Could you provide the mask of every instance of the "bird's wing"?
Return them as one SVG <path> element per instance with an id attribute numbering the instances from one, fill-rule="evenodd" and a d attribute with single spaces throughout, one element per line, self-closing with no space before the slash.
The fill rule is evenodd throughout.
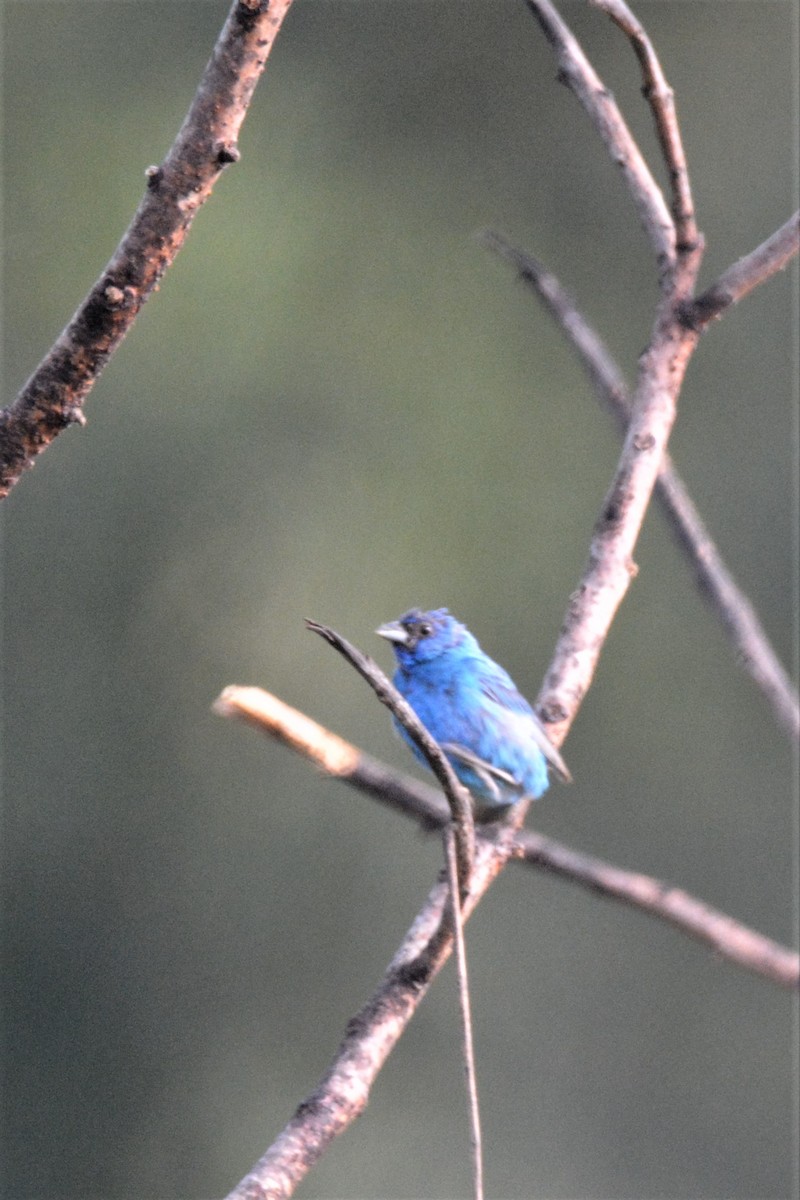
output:
<path id="1" fill-rule="evenodd" d="M 549 738 L 542 724 L 527 700 L 521 695 L 505 672 L 500 668 L 496 677 L 483 683 L 482 689 L 486 697 L 504 711 L 504 720 L 513 722 L 517 727 L 520 738 L 530 737 L 534 741 L 557 776 L 565 783 L 572 783 L 572 777 L 562 757 Z"/>
<path id="2" fill-rule="evenodd" d="M 520 785 L 518 780 L 508 772 L 487 762 L 462 745 L 450 742 L 442 743 L 442 750 L 449 756 L 471 769 L 485 787 L 488 793 L 494 797 L 497 804 L 502 798 L 500 790 L 497 785 L 499 782 L 518 789 Z"/>

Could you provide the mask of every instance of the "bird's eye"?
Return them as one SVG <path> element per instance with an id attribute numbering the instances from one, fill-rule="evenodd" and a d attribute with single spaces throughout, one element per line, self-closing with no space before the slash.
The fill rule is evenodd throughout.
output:
<path id="1" fill-rule="evenodd" d="M 430 636 L 433 632 L 433 626 L 427 622 L 421 622 L 418 627 L 418 635 L 421 637 L 425 637 Z"/>

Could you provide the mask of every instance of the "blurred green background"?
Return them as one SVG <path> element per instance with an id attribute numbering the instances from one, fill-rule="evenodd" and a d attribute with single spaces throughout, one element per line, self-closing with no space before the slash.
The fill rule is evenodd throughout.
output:
<path id="1" fill-rule="evenodd" d="M 302 624 L 306 615 L 331 623 L 390 667 L 373 628 L 413 604 L 451 606 L 531 697 L 536 693 L 618 452 L 618 439 L 564 341 L 512 272 L 476 244 L 474 232 L 493 225 L 545 260 L 581 302 L 632 378 L 656 294 L 652 260 L 624 189 L 521 2 L 295 0 L 242 131 L 242 162 L 224 173 L 173 268 L 87 401 L 88 427 L 62 435 L 4 504 L 4 1195 L 17 1199 L 198 1200 L 227 1192 L 269 1143 L 330 1062 L 347 1020 L 372 990 L 440 867 L 440 843 L 209 708 L 226 683 L 258 683 L 404 770 L 412 761 L 364 684 Z M 667 927 L 542 874 L 509 869 L 468 927 L 489 1195 L 511 1198 L 784 1198 L 792 1191 L 794 1048 L 791 997 Z M 574 846 L 674 882 L 783 942 L 794 938 L 792 753 L 761 698 L 738 665 L 655 507 L 638 547 L 639 570 L 565 751 L 577 783 L 552 790 L 532 815 L 537 828 Z M 146 166 L 163 158 L 181 122 L 228 6 L 224 3 L 4 3 L 5 403 L 24 382 L 109 258 L 139 199 Z M 787 271 L 710 330 L 689 370 L 673 453 L 723 551 L 785 660 L 793 660 L 796 274 Z M 796 3 L 639 4 L 676 91 L 707 248 L 705 282 L 783 223 L 796 203 Z M 368 1110 L 299 1189 L 304 1198 L 459 1197 L 470 1191 L 455 982 L 447 968 L 380 1077 Z M 632 49 L 599 12 L 571 3 L 563 9 L 655 162 L 651 126 Z"/>

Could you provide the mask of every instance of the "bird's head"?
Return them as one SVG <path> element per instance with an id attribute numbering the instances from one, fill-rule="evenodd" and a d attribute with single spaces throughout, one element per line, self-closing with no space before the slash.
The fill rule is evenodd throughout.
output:
<path id="1" fill-rule="evenodd" d="M 396 620 L 380 626 L 375 632 L 390 641 L 399 664 L 407 668 L 416 664 L 429 661 L 461 645 L 470 636 L 466 628 L 453 617 L 446 608 L 428 611 L 413 609 Z"/>

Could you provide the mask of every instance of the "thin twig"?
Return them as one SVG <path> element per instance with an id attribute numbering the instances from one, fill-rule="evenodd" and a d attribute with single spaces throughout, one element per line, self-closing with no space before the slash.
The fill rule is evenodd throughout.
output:
<path id="1" fill-rule="evenodd" d="M 736 583 L 700 515 L 682 479 L 667 456 L 658 479 L 658 490 L 666 509 L 674 515 L 673 530 L 680 542 L 690 550 L 700 584 L 719 616 L 736 650 L 736 660 L 751 676 L 772 708 L 774 714 L 793 741 L 800 739 L 800 701 L 797 690 L 777 655 L 752 604 Z"/>
<path id="2" fill-rule="evenodd" d="M 445 859 L 447 867 L 449 891 L 449 911 L 452 918 L 457 973 L 462 1037 L 462 1047 L 470 1127 L 474 1200 L 483 1200 L 483 1160 L 481 1123 L 474 1049 L 474 1038 L 466 951 L 461 910 L 457 849 L 454 827 L 450 822 L 444 830 Z"/>
<path id="3" fill-rule="evenodd" d="M 641 66 L 644 80 L 643 93 L 652 109 L 658 138 L 665 161 L 672 189 L 672 213 L 675 221 L 678 250 L 695 248 L 700 237 L 696 224 L 687 164 L 674 101 L 674 94 L 666 79 L 658 57 L 645 30 L 623 0 L 590 0 L 591 4 L 604 11 L 625 33 L 631 41 Z"/>
<path id="4" fill-rule="evenodd" d="M 606 88 L 575 37 L 553 5 L 549 0 L 525 0 L 525 4 L 537 20 L 557 59 L 559 79 L 570 87 L 586 112 L 607 149 L 612 160 L 622 171 L 641 223 L 654 249 L 662 278 L 675 261 L 676 241 L 674 224 L 662 194 L 610 91 Z"/>
<path id="5" fill-rule="evenodd" d="M 700 587 L 721 620 L 735 650 L 737 661 L 746 669 L 772 707 L 773 713 L 794 740 L 800 738 L 800 698 L 778 657 L 750 601 L 735 582 L 668 453 L 664 454 L 658 474 L 657 492 L 673 530 L 695 570 Z M 598 395 L 618 419 L 624 431 L 630 418 L 630 399 L 625 377 L 600 336 L 587 320 L 555 276 L 533 256 L 521 250 L 493 230 L 481 233 L 480 242 L 514 265 L 525 283 L 533 290 L 572 343 Z"/>
<path id="6" fill-rule="evenodd" d="M 285 1200 L 329 1146 L 365 1110 L 375 1078 L 410 1021 L 433 980 L 453 950 L 452 923 L 443 920 L 449 892 L 445 879 L 435 885 L 372 997 L 348 1023 L 345 1035 L 334 1061 L 314 1091 L 299 1104 L 292 1118 L 261 1159 L 231 1192 L 226 1200 Z M 478 837 L 470 894 L 465 903 L 463 913 L 465 920 L 508 860 L 508 849 Z"/>
<path id="7" fill-rule="evenodd" d="M 574 884 L 622 902 L 670 924 L 713 948 L 719 955 L 778 984 L 796 988 L 800 982 L 800 956 L 687 893 L 641 873 L 628 871 L 526 829 L 515 834 L 510 852 L 516 862 L 555 873 Z M 260 688 L 229 686 L 218 697 L 213 709 L 222 716 L 241 720 L 294 750 L 329 774 L 417 821 L 424 830 L 445 826 L 450 816 L 437 790 L 379 762 Z"/>
<path id="8" fill-rule="evenodd" d="M 108 264 L 65 329 L 9 407 L 0 411 L 0 498 L 4 497 L 35 458 L 69 425 L 84 424 L 83 401 L 179 251 L 199 208 L 205 202 L 224 167 L 239 160 L 238 134 L 257 83 L 292 0 L 235 0 L 181 129 L 163 163 L 147 169 L 147 189 L 129 227 Z"/>
<path id="9" fill-rule="evenodd" d="M 324 638 L 349 662 L 370 685 L 381 702 L 386 705 L 421 750 L 442 785 L 451 810 L 452 820 L 443 831 L 450 902 L 447 911 L 456 947 L 458 990 L 462 1022 L 462 1043 L 468 1104 L 473 1175 L 473 1193 L 475 1200 L 483 1200 L 483 1175 L 482 1146 L 466 954 L 463 933 L 461 898 L 468 898 L 475 857 L 475 832 L 470 801 L 445 755 L 410 706 L 371 659 L 331 628 L 307 619 L 306 627 Z"/>
<path id="10" fill-rule="evenodd" d="M 726 309 L 740 300 L 752 290 L 786 267 L 791 260 L 800 250 L 800 211 L 798 211 L 769 238 L 726 270 L 715 283 L 694 300 L 688 301 L 681 310 L 682 319 L 691 328 L 702 331 L 711 322 L 722 316 Z"/>
<path id="11" fill-rule="evenodd" d="M 712 948 L 716 953 L 739 965 L 783 986 L 797 989 L 800 984 L 800 955 L 744 925 L 681 889 L 649 876 L 619 868 L 598 858 L 571 849 L 529 830 L 519 832 L 514 851 L 531 864 L 536 864 L 574 883 L 582 883 L 597 893 L 622 902 L 664 920 Z"/>
<path id="12" fill-rule="evenodd" d="M 369 684 L 379 699 L 392 713 L 418 746 L 443 788 L 454 821 L 459 864 L 459 873 L 462 895 L 468 890 L 470 873 L 475 851 L 475 831 L 471 805 L 467 792 L 456 776 L 446 756 L 411 707 L 373 660 L 355 647 L 333 629 L 314 621 L 306 619 L 306 627 L 326 640 L 348 661 Z"/>
<path id="13" fill-rule="evenodd" d="M 575 302 L 553 273 L 535 256 L 511 243 L 505 236 L 492 229 L 486 229 L 477 234 L 478 242 L 515 267 L 521 279 L 543 302 L 547 310 L 564 332 L 577 351 L 581 362 L 600 396 L 625 426 L 630 418 L 630 399 L 628 386 L 623 373 L 600 336 L 580 311 Z"/>

